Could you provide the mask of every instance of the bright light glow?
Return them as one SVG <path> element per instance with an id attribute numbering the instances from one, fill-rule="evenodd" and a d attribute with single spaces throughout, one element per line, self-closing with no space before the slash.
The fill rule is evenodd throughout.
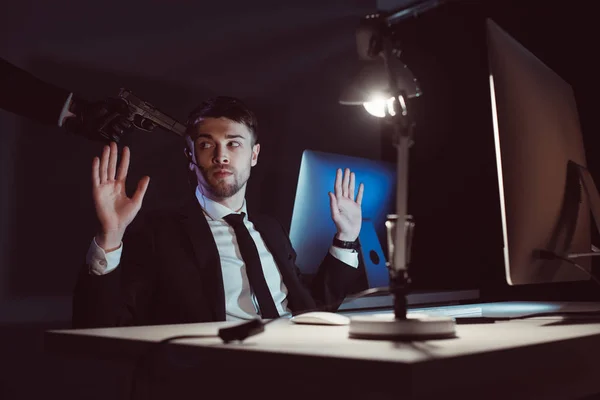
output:
<path id="1" fill-rule="evenodd" d="M 500 205 L 502 222 L 504 246 L 505 272 L 506 278 L 509 285 L 513 284 L 510 276 L 509 255 L 507 231 L 507 221 L 505 201 L 504 187 L 502 169 L 502 164 L 500 139 L 497 110 L 495 90 L 493 75 L 489 74 L 489 80 L 491 96 L 491 104 L 493 120 L 495 150 L 497 165 L 497 171 L 499 187 L 500 201 Z"/>
<path id="2" fill-rule="evenodd" d="M 394 105 L 395 98 L 391 97 L 386 100 L 383 96 L 379 95 L 380 96 L 373 96 L 371 101 L 363 103 L 364 108 L 372 115 L 376 117 L 382 118 L 386 116 L 386 106 L 387 108 L 387 115 L 395 116 Z"/>

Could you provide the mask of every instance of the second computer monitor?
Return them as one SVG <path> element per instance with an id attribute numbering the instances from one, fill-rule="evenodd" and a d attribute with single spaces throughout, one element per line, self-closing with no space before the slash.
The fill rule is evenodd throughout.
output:
<path id="1" fill-rule="evenodd" d="M 572 87 L 534 55 L 493 21 L 487 20 L 487 32 L 492 106 L 504 240 L 504 257 L 507 282 L 512 285 L 545 283 L 589 279 L 588 274 L 567 262 L 556 259 L 547 261 L 536 256 L 539 250 L 547 250 L 563 257 L 570 253 L 590 252 L 590 212 L 587 198 L 581 190 L 578 169 L 587 165 L 575 98 Z M 590 259 L 577 260 L 584 268 L 590 269 Z"/>
<path id="2" fill-rule="evenodd" d="M 333 192 L 337 168 L 349 168 L 355 173 L 357 190 L 359 183 L 364 183 L 364 194 L 362 202 L 362 213 L 363 219 L 360 240 L 362 248 L 361 255 L 369 287 L 380 287 L 389 285 L 389 275 L 386 267 L 385 242 L 386 244 L 385 223 L 388 214 L 394 214 L 396 179 L 395 164 L 363 158 L 309 150 L 304 150 L 302 158 L 290 230 L 290 238 L 297 255 L 297 265 L 304 274 L 314 274 L 331 245 L 336 229 L 331 217 L 328 192 Z"/>

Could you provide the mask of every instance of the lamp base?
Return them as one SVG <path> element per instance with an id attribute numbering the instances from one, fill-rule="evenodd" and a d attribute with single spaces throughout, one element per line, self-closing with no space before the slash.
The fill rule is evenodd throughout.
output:
<path id="1" fill-rule="evenodd" d="M 406 319 L 396 319 L 393 314 L 378 315 L 354 316 L 350 318 L 349 333 L 350 338 L 367 339 L 417 340 L 451 338 L 456 337 L 455 325 L 455 321 L 452 317 L 438 316 L 431 316 L 424 314 L 409 314 Z"/>

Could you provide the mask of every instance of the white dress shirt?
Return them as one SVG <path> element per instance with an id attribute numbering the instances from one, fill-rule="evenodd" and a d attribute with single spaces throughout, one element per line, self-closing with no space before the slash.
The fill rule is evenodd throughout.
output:
<path id="1" fill-rule="evenodd" d="M 260 234 L 255 228 L 252 222 L 248 220 L 245 200 L 240 210 L 234 211 L 204 196 L 196 188 L 196 196 L 202 208 L 215 240 L 220 258 L 225 298 L 226 320 L 245 320 L 259 317 L 258 301 L 252 292 L 233 228 L 223 219 L 227 214 L 245 212 L 244 223 L 257 247 L 266 281 L 280 316 L 288 316 L 292 314 L 287 307 L 287 291 L 278 268 L 272 255 L 266 246 Z M 106 253 L 93 239 L 87 255 L 87 262 L 91 273 L 101 275 L 113 271 L 119 264 L 123 247 L 123 243 L 117 250 Z M 351 250 L 338 248 L 332 246 L 329 251 L 332 256 L 354 268 L 358 267 L 358 252 Z"/>

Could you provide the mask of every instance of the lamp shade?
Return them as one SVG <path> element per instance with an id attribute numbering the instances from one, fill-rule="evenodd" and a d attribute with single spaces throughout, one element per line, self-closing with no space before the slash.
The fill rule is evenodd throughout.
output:
<path id="1" fill-rule="evenodd" d="M 344 105 L 362 105 L 373 100 L 375 98 L 389 98 L 394 96 L 389 84 L 389 78 L 385 66 L 381 60 L 374 62 L 368 62 L 360 71 L 357 75 L 343 91 L 338 101 Z M 397 85 L 399 89 L 405 92 L 408 98 L 419 97 L 422 93 L 416 79 L 408 67 L 397 59 L 394 59 L 392 65 L 396 75 Z"/>

